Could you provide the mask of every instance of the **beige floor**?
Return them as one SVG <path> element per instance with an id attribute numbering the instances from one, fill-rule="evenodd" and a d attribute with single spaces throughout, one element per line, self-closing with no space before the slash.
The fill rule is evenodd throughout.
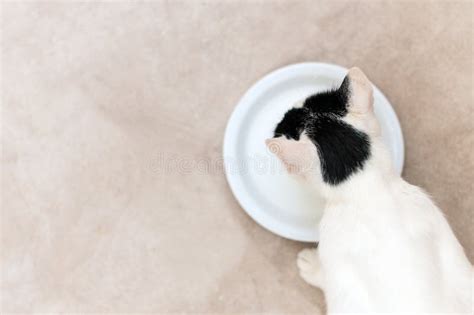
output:
<path id="1" fill-rule="evenodd" d="M 472 2 L 416 1 L 409 2 L 233 1 L 151 1 L 133 5 L 125 2 L 89 3 L 10 2 L 2 4 L 2 168 L 1 295 L 3 312 L 67 312 L 242 313 L 317 313 L 323 308 L 321 292 L 304 284 L 297 276 L 294 256 L 304 245 L 267 233 L 244 214 L 232 196 L 219 165 L 226 121 L 239 98 L 258 77 L 279 66 L 302 61 L 327 61 L 347 66 L 359 65 L 386 94 L 398 112 L 406 138 L 406 178 L 430 192 L 444 211 L 472 261 L 474 257 L 472 214 L 474 203 L 473 184 L 473 11 Z M 185 166 L 198 161 L 210 161 L 214 167 L 208 171 Z"/>

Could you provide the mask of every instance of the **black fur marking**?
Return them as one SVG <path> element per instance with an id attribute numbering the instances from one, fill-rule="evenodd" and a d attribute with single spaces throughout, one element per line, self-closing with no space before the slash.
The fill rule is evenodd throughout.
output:
<path id="1" fill-rule="evenodd" d="M 300 135 L 304 129 L 308 118 L 309 118 L 309 110 L 305 108 L 293 108 L 288 110 L 284 117 L 277 126 L 274 133 L 274 137 L 284 136 L 289 139 L 299 140 Z"/>
<path id="2" fill-rule="evenodd" d="M 370 156 L 370 143 L 368 135 L 356 129 L 338 118 L 325 115 L 314 118 L 312 122 L 308 124 L 307 132 L 308 136 L 316 146 L 321 163 L 321 168 L 324 181 L 329 184 L 336 185 L 342 182 L 354 173 L 363 168 L 365 162 Z"/>
<path id="3" fill-rule="evenodd" d="M 311 96 L 306 99 L 303 106 L 309 109 L 312 113 L 319 114 L 329 113 L 335 115 L 342 117 L 347 114 L 347 108 L 349 97 L 350 90 L 349 87 L 349 79 L 346 77 L 339 88 L 315 94 Z"/>
<path id="4" fill-rule="evenodd" d="M 339 89 L 332 90 L 312 95 L 305 100 L 303 107 L 290 109 L 277 126 L 274 133 L 274 137 L 284 136 L 289 139 L 299 140 L 301 134 L 303 130 L 316 146 L 320 160 L 323 180 L 330 185 L 338 185 L 354 173 L 362 169 L 366 160 L 370 157 L 370 143 L 368 135 L 341 120 L 348 112 L 347 108 L 350 95 L 349 80 L 346 76 Z"/>

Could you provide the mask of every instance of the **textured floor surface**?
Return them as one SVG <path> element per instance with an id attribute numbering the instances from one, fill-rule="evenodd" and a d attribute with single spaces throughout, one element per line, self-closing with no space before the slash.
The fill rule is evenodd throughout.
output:
<path id="1" fill-rule="evenodd" d="M 441 206 L 472 261 L 474 257 L 472 214 L 474 203 L 473 184 L 473 6 L 471 2 L 417 1 L 410 2 L 348 1 L 153 1 L 134 4 L 123 2 L 87 3 L 73 2 L 11 2 L 2 4 L 2 139 L 1 288 L 2 312 L 77 312 L 296 313 L 318 313 L 324 310 L 322 292 L 304 284 L 297 276 L 294 256 L 305 245 L 279 238 L 260 228 L 237 206 L 219 166 L 225 124 L 238 99 L 253 82 L 266 73 L 283 65 L 304 61 L 326 61 L 348 66 L 358 65 L 385 92 L 400 117 L 406 141 L 405 179 L 426 189 Z M 191 167 L 198 161 L 211 161 L 212 169 Z"/>

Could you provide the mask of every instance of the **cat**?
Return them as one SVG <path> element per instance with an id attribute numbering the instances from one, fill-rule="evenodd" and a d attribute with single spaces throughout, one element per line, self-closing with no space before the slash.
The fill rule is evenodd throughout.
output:
<path id="1" fill-rule="evenodd" d="M 288 111 L 277 125 L 272 138 L 266 140 L 267 146 L 283 164 L 288 172 L 314 188 L 326 201 L 324 213 L 319 225 L 320 239 L 318 247 L 301 250 L 297 258 L 297 265 L 301 276 L 308 284 L 321 288 L 325 294 L 328 314 L 347 312 L 358 313 L 397 312 L 402 313 L 472 313 L 473 289 L 473 268 L 443 214 L 423 190 L 404 181 L 395 170 L 381 136 L 381 131 L 373 110 L 373 87 L 366 75 L 359 68 L 351 68 L 338 88 L 310 96 Z"/>

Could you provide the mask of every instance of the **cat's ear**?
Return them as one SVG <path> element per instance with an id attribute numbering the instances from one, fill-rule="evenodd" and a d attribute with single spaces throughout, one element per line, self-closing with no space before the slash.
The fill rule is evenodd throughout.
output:
<path id="1" fill-rule="evenodd" d="M 352 67 L 349 71 L 344 80 L 343 85 L 347 85 L 349 97 L 348 102 L 348 110 L 353 113 L 364 114 L 369 112 L 373 112 L 373 88 L 372 84 L 364 73 L 357 67 Z"/>
<path id="2" fill-rule="evenodd" d="M 316 160 L 316 149 L 314 144 L 309 139 L 305 138 L 298 140 L 287 139 L 284 137 L 278 137 L 276 138 L 272 138 L 265 141 L 269 151 L 277 156 L 290 174 L 299 175 L 304 175 L 311 170 Z"/>

